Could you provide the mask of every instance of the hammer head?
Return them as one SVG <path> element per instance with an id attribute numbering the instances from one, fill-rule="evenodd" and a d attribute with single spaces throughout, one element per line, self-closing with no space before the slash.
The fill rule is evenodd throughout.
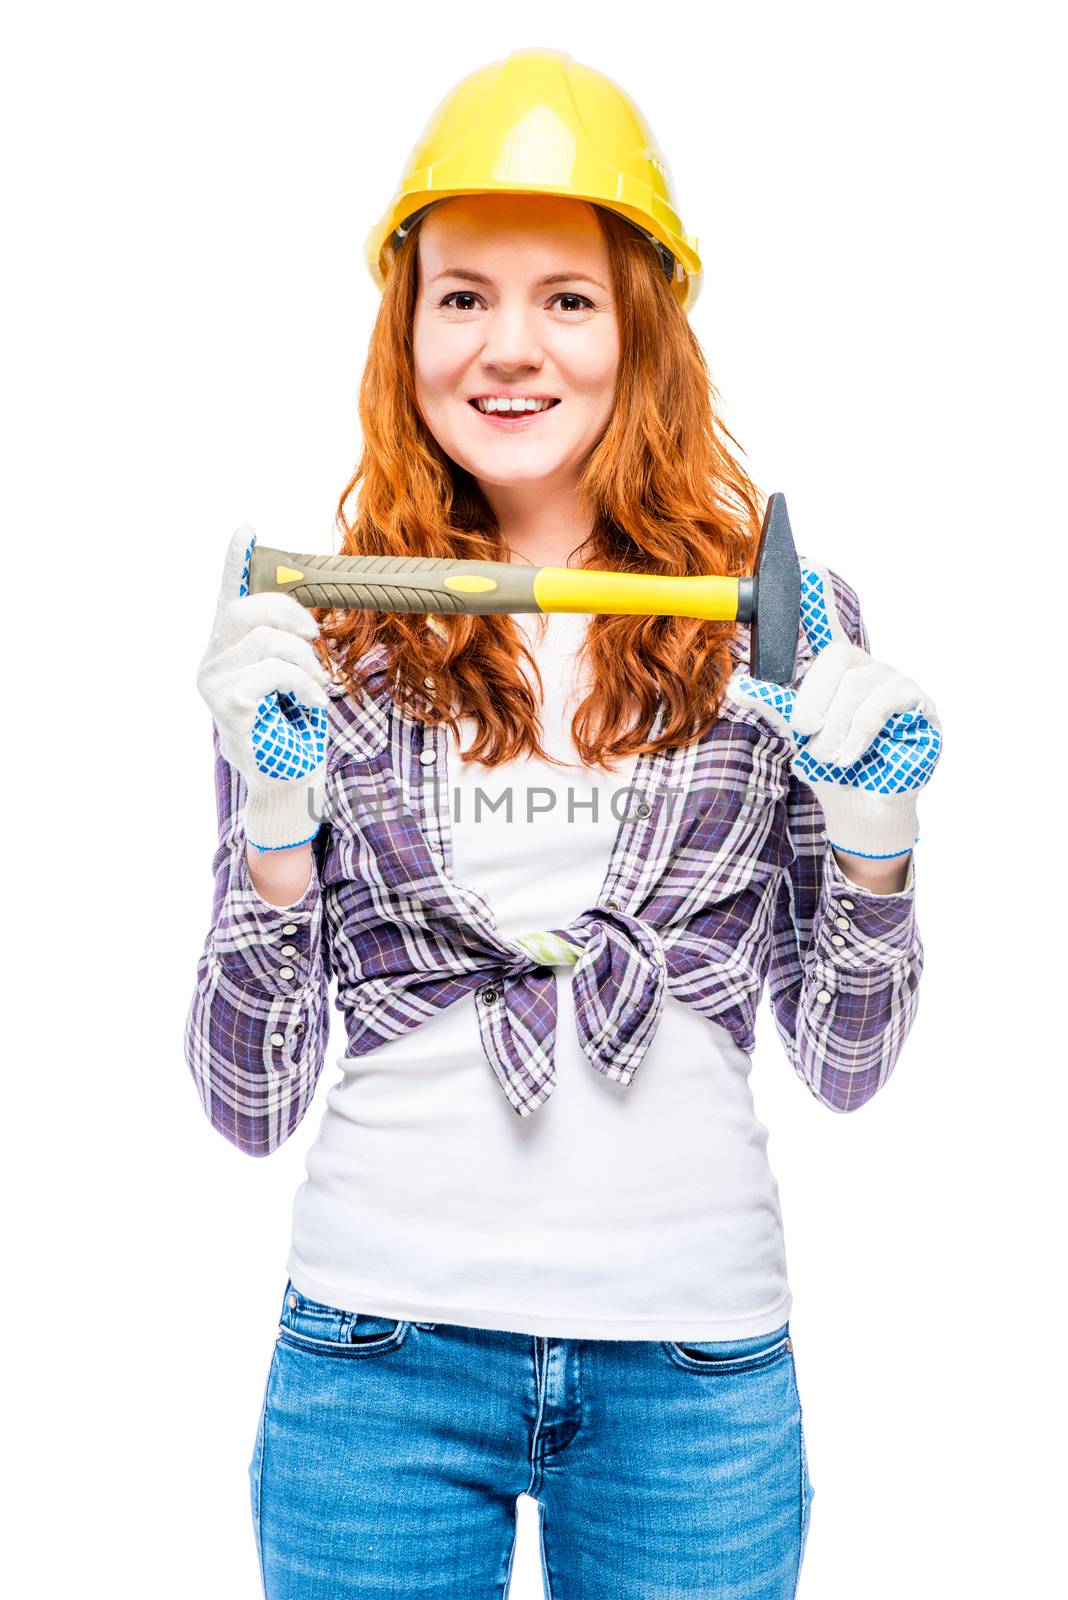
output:
<path id="1" fill-rule="evenodd" d="M 795 676 L 801 597 L 801 573 L 783 493 L 775 492 L 768 499 L 759 540 L 754 571 L 753 617 L 750 626 L 749 675 L 783 685 L 791 683 Z"/>

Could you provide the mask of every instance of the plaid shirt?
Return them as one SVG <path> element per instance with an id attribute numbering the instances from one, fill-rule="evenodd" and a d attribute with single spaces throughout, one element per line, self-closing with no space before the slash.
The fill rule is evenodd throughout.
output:
<path id="1" fill-rule="evenodd" d="M 704 738 L 683 748 L 640 755 L 598 901 L 547 932 L 567 944 L 526 947 L 501 936 L 484 897 L 452 881 L 447 781 L 448 729 L 413 718 L 389 698 L 385 654 L 376 646 L 374 677 L 360 702 L 333 684 L 324 821 L 314 842 L 312 883 L 299 903 L 275 909 L 259 897 L 248 874 L 243 826 L 245 779 L 222 758 L 213 728 L 219 843 L 214 857 L 215 901 L 185 1028 L 186 1059 L 213 1127 L 248 1155 L 268 1155 L 293 1132 L 312 1099 L 329 1041 L 329 981 L 334 975 L 351 1056 L 368 1052 L 471 995 L 488 1063 L 517 1114 L 532 1114 L 552 1092 L 557 973 L 544 959 L 552 948 L 569 950 L 579 1041 L 592 1067 L 626 1085 L 638 1070 L 669 993 L 727 1029 L 746 1053 L 755 1047 L 755 1016 L 766 976 L 776 1027 L 796 1071 L 823 1105 L 844 1113 L 869 1100 L 889 1078 L 915 1015 L 923 954 L 915 918 L 913 860 L 903 892 L 878 896 L 844 877 L 826 840 L 819 801 L 790 771 L 792 745 L 753 710 L 728 705 Z M 839 614 L 852 642 L 869 649 L 854 590 L 831 572 Z M 798 639 L 798 684 L 813 656 L 802 627 Z M 735 635 L 731 650 L 744 667 L 748 641 Z"/>

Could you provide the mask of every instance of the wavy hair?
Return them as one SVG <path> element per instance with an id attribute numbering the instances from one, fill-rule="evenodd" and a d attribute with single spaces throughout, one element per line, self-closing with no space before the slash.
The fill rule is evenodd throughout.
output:
<path id="1" fill-rule="evenodd" d="M 701 347 L 650 243 L 618 214 L 593 206 L 606 237 L 616 293 L 620 348 L 614 410 L 580 477 L 580 491 L 593 514 L 592 531 L 575 555 L 580 566 L 654 574 L 751 574 L 764 510 L 756 489 L 725 441 L 738 444 L 725 427 Z M 394 258 L 371 337 L 359 394 L 363 454 L 336 507 L 342 553 L 509 560 L 496 518 L 473 476 L 445 454 L 424 423 L 414 395 L 413 326 L 418 282 L 417 223 Z M 362 661 L 376 645 L 385 646 L 392 698 L 416 717 L 447 722 L 459 738 L 458 717 L 474 719 L 476 736 L 463 757 L 492 766 L 525 754 L 547 756 L 540 743 L 539 700 L 520 667 L 524 656 L 540 689 L 540 673 L 511 615 L 380 613 L 326 609 L 316 612 L 335 677 L 357 696 L 365 690 L 375 665 Z M 670 616 L 593 615 L 581 651 L 590 690 L 575 710 L 571 735 L 585 765 L 608 766 L 614 758 L 687 744 L 701 737 L 718 718 L 733 662 L 729 641 L 741 625 Z M 649 738 L 659 702 L 666 710 L 659 736 Z"/>

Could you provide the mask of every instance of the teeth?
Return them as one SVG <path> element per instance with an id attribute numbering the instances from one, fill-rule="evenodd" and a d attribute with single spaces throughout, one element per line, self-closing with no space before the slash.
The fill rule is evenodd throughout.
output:
<path id="1" fill-rule="evenodd" d="M 549 408 L 554 402 L 550 400 L 540 400 L 524 397 L 511 398 L 507 397 L 478 398 L 475 403 L 479 410 L 485 413 L 507 412 L 540 411 Z"/>

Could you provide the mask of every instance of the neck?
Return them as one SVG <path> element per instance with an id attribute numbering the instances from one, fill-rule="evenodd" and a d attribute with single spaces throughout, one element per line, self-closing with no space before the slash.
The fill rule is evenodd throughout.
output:
<path id="1" fill-rule="evenodd" d="M 535 566 L 564 566 L 576 564 L 574 556 L 592 532 L 593 518 L 581 502 L 573 484 L 556 489 L 542 484 L 527 484 L 517 487 L 481 484 L 481 488 L 496 517 L 501 536 L 513 562 Z"/>

